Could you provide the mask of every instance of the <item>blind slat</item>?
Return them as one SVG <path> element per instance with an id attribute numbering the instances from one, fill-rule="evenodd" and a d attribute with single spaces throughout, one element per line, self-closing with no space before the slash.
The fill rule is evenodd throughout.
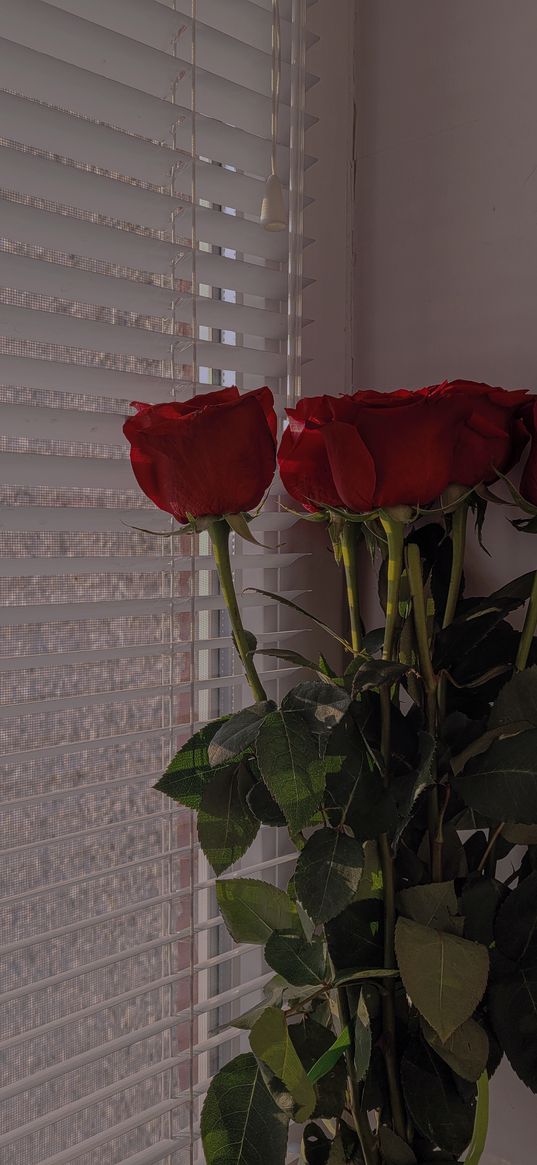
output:
<path id="1" fill-rule="evenodd" d="M 124 85 L 25 46 L 0 35 L 0 66 L 2 81 L 5 88 L 104 124 L 106 132 L 111 127 L 149 139 L 152 144 L 171 139 L 174 130 L 176 148 L 190 154 L 192 142 L 192 112 L 175 102 L 143 93 L 134 86 Z M 218 116 L 212 119 L 195 113 L 199 155 L 262 176 L 270 170 L 271 146 L 268 130 L 256 133 L 247 133 L 233 125 L 228 125 Z M 278 167 L 283 179 L 287 180 L 289 173 L 289 158 L 288 137 L 282 130 L 278 147 Z M 306 155 L 305 166 L 313 164 L 314 158 Z"/>
<path id="2" fill-rule="evenodd" d="M 142 227 L 165 231 L 170 229 L 172 214 L 176 216 L 177 235 L 190 239 L 192 228 L 191 206 L 182 199 L 103 176 L 17 150 L 4 147 L 2 177 L 3 187 L 33 198 L 42 198 L 95 215 L 99 214 L 120 220 L 133 222 Z M 242 219 L 234 215 L 201 208 L 196 213 L 199 239 L 217 246 L 239 250 L 247 254 L 280 261 L 285 258 L 286 238 L 277 232 L 264 232 L 259 223 Z"/>
<path id="3" fill-rule="evenodd" d="M 130 615 L 169 613 L 169 600 L 157 599 L 135 600 L 129 601 L 126 608 L 125 600 L 119 599 L 90 603 L 81 601 L 77 603 L 69 604 L 56 603 L 47 605 L 21 604 L 6 611 L 2 617 L 6 626 L 15 626 L 22 620 L 31 623 L 90 618 L 109 618 L 121 611 Z M 195 612 L 226 609 L 224 600 L 220 596 L 188 598 L 175 600 L 175 612 L 188 612 L 194 607 Z M 246 595 L 241 602 L 244 607 L 258 607 L 271 606 L 270 600 L 263 600 L 260 596 Z M 301 592 L 282 590 L 281 597 L 295 599 Z"/>
<path id="4" fill-rule="evenodd" d="M 52 532 L 107 532 L 124 533 L 126 529 L 144 526 L 156 532 L 166 530 L 167 515 L 143 508 L 120 510 L 114 507 L 103 509 L 77 506 L 53 507 L 37 504 L 33 506 L 18 505 L 10 507 L 0 504 L 0 531 L 33 531 L 46 530 Z M 261 533 L 265 531 L 288 531 L 297 520 L 293 514 L 267 511 L 254 518 L 251 528 L 254 533 Z"/>
<path id="5" fill-rule="evenodd" d="M 172 347 L 182 354 L 185 366 L 191 363 L 193 342 L 190 337 L 178 334 L 174 336 L 146 328 L 131 326 L 118 327 L 72 316 L 66 313 L 0 305 L 0 334 L 19 340 L 37 343 L 54 343 L 104 354 L 138 358 L 165 362 L 170 359 Z M 202 367 L 227 368 L 240 372 L 256 374 L 262 377 L 263 371 L 271 377 L 283 376 L 286 366 L 286 358 L 284 354 L 226 344 L 217 344 L 202 340 L 197 340 L 198 361 Z"/>
<path id="6" fill-rule="evenodd" d="M 174 87 L 177 101 L 188 107 L 191 97 L 190 68 L 190 30 L 186 29 L 177 41 L 177 56 L 140 42 L 125 33 L 118 33 L 61 10 L 43 0 L 3 0 L 0 16 L 0 35 L 22 45 L 59 57 L 69 63 L 164 99 L 169 98 Z M 229 75 L 233 80 L 212 71 L 219 64 L 217 50 L 211 50 L 211 37 L 203 44 L 203 24 L 197 29 L 200 35 L 197 108 L 202 115 L 221 119 L 257 135 L 260 127 L 270 127 L 270 55 L 264 56 L 260 65 L 259 52 L 236 42 L 236 49 L 228 50 L 228 56 L 234 58 L 234 64 L 229 63 Z M 281 127 L 288 138 L 289 132 L 289 82 L 285 64 L 282 79 Z M 221 53 L 220 61 L 229 59 Z"/>
<path id="7" fill-rule="evenodd" d="M 173 1111 L 177 1104 L 174 1100 L 163 1101 L 148 1109 L 142 1109 L 136 1114 L 77 1144 L 72 1144 L 68 1150 L 57 1153 L 38 1164 L 40 1165 L 69 1165 L 76 1160 L 122 1136 L 146 1123 L 153 1121 Z M 178 1150 L 182 1145 L 188 1145 L 188 1135 L 174 1140 L 174 1151 Z"/>
<path id="8" fill-rule="evenodd" d="M 113 263 L 136 271 L 149 272 L 154 276 L 170 275 L 171 267 L 175 264 L 176 278 L 191 279 L 192 253 L 190 245 L 174 246 L 159 239 L 92 223 L 63 214 L 38 209 L 0 198 L 0 228 L 5 238 L 36 246 L 47 246 L 50 250 L 78 255 L 101 262 Z M 200 283 L 273 299 L 283 299 L 285 295 L 286 276 L 282 271 L 250 263 L 241 262 L 200 251 L 196 256 L 197 275 Z M 154 287 L 150 284 L 148 290 L 149 297 Z"/>
<path id="9" fill-rule="evenodd" d="M 115 704 L 127 704 L 144 696 L 148 698 L 169 695 L 169 684 L 132 688 L 126 692 L 103 690 L 98 693 L 91 693 L 53 699 L 30 700 L 4 704 L 0 708 L 0 720 L 10 719 L 15 715 L 21 716 L 46 713 L 63 712 L 78 708 L 88 709 L 105 701 L 108 706 Z M 175 693 L 220 690 L 239 685 L 242 681 L 240 675 L 234 674 L 230 676 L 221 676 L 175 684 Z M 297 672 L 292 668 L 268 669 L 264 670 L 260 668 L 259 672 L 262 682 L 277 678 L 287 678 Z M 13 849 L 21 848 L 19 843 L 15 843 Z M 41 842 L 29 844 L 39 846 Z"/>
<path id="10" fill-rule="evenodd" d="M 121 572 L 142 574 L 153 573 L 169 569 L 169 557 L 138 557 L 134 555 L 126 558 L 107 556 L 105 560 L 101 558 L 79 558 L 68 556 L 61 558 L 54 558 L 46 556 L 0 559 L 0 578 L 37 578 L 41 573 L 48 577 L 65 577 L 71 574 L 77 575 L 89 573 L 117 573 Z M 234 555 L 233 560 L 233 568 L 245 571 L 276 568 L 290 566 L 299 560 L 301 554 L 281 551 L 273 554 L 267 553 L 263 555 L 262 566 L 257 554 Z M 193 571 L 197 574 L 201 570 L 214 572 L 216 569 L 212 558 L 200 557 L 193 559 L 189 557 L 176 557 L 173 561 L 174 571 Z"/>
<path id="11" fill-rule="evenodd" d="M 4 253 L 1 260 L 4 285 L 15 290 L 124 311 L 143 314 L 149 317 L 167 317 L 171 288 L 154 286 L 138 281 L 99 275 L 73 266 L 30 259 L 14 254 Z M 286 334 L 287 321 L 285 313 L 249 307 L 206 296 L 193 297 L 189 292 L 177 292 L 176 322 L 190 324 L 193 314 L 195 301 L 198 326 L 234 331 L 253 336 L 282 340 Z"/>
<path id="12" fill-rule="evenodd" d="M 192 184 L 192 162 L 182 151 L 159 145 L 50 107 L 11 93 L 0 91 L 0 124 L 4 138 L 51 153 L 60 153 L 76 162 L 116 172 L 158 186 L 169 186 L 173 169 L 180 173 L 182 186 L 189 191 Z M 263 180 L 199 161 L 196 165 L 197 194 L 200 199 L 234 208 L 253 215 L 258 215 L 263 193 Z"/>
<path id="13" fill-rule="evenodd" d="M 161 643 L 153 644 L 144 643 L 132 647 L 123 645 L 117 648 L 91 649 L 84 651 L 68 651 L 57 653 L 43 652 L 38 655 L 0 656 L 0 672 L 15 672 L 35 668 L 39 669 L 99 662 L 106 662 L 136 658 L 150 659 L 155 657 L 165 660 L 182 653 L 191 653 L 192 644 L 178 642 L 169 647 Z M 303 630 L 291 629 L 276 632 L 258 632 L 257 637 L 259 643 L 275 645 L 296 636 L 305 634 Z M 234 646 L 231 637 L 223 636 L 217 639 L 205 639 L 193 645 L 194 655 L 202 651 L 222 650 Z"/>

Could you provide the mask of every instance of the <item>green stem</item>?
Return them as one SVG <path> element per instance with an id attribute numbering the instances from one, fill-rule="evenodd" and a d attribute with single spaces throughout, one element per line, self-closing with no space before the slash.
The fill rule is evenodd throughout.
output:
<path id="1" fill-rule="evenodd" d="M 487 1072 L 484 1072 L 478 1081 L 477 1090 L 477 1102 L 473 1134 L 468 1153 L 465 1159 L 465 1165 L 479 1165 L 485 1146 L 487 1137 L 489 1117 L 489 1082 Z"/>
<path id="2" fill-rule="evenodd" d="M 434 671 L 431 658 L 420 552 L 418 544 L 412 543 L 408 545 L 406 554 L 408 575 L 420 670 L 426 693 L 426 710 L 428 731 L 434 738 L 437 728 L 437 678 Z M 442 859 L 443 841 L 442 820 L 439 813 L 438 790 L 436 783 L 430 790 L 428 800 L 428 823 L 432 880 L 438 882 L 442 880 Z"/>
<path id="3" fill-rule="evenodd" d="M 533 583 L 517 654 L 515 666 L 518 671 L 522 670 L 526 667 L 529 654 L 532 644 L 537 625 L 537 570 L 534 575 Z"/>
<path id="4" fill-rule="evenodd" d="M 359 1138 L 365 1165 L 380 1165 L 380 1155 L 377 1143 L 370 1126 L 367 1114 L 362 1107 L 362 1089 L 357 1079 L 354 1060 L 354 1040 L 352 1036 L 353 1028 L 346 989 L 342 987 L 337 987 L 337 1009 L 341 1028 L 348 1027 L 351 1032 L 351 1046 L 345 1050 L 345 1054 L 350 1108 L 357 1133 Z"/>
<path id="5" fill-rule="evenodd" d="M 404 537 L 404 524 L 384 513 L 380 517 L 381 523 L 387 536 L 388 552 L 386 622 L 382 659 L 387 660 L 392 659 L 395 634 L 398 618 L 398 605 L 403 559 Z"/>
<path id="6" fill-rule="evenodd" d="M 502 821 L 495 827 L 491 826 L 490 830 L 488 843 L 477 869 L 478 874 L 486 871 L 489 878 L 494 878 L 496 867 L 496 858 L 495 854 L 497 842 L 505 828 L 506 822 Z"/>
<path id="7" fill-rule="evenodd" d="M 246 631 L 243 625 L 234 584 L 229 551 L 230 528 L 225 519 L 217 519 L 209 524 L 209 533 L 213 548 L 213 552 L 222 591 L 228 611 L 237 651 L 240 657 L 249 684 L 256 702 L 266 701 L 267 697 L 253 660 Z"/>
<path id="8" fill-rule="evenodd" d="M 406 556 L 409 585 L 413 608 L 413 616 L 421 675 L 423 679 L 428 700 L 428 714 L 432 719 L 432 724 L 427 725 L 434 733 L 436 717 L 436 707 L 429 706 L 429 698 L 436 696 L 437 679 L 432 664 L 430 650 L 425 597 L 422 574 L 420 550 L 416 543 L 410 543 L 407 547 Z"/>
<path id="9" fill-rule="evenodd" d="M 459 596 L 464 564 L 469 503 L 466 501 L 461 503 L 453 513 L 452 518 L 451 536 L 452 540 L 452 562 L 450 580 L 442 627 L 447 628 L 453 620 L 455 613 Z M 447 679 L 445 675 L 441 675 L 438 686 L 438 705 L 441 721 L 445 718 L 447 697 Z"/>
<path id="10" fill-rule="evenodd" d="M 452 542 L 453 554 L 450 581 L 442 628 L 448 627 L 453 620 L 459 596 L 463 570 L 466 539 L 467 520 L 469 505 L 467 501 L 461 503 L 454 512 L 452 516 Z"/>
<path id="11" fill-rule="evenodd" d="M 398 1067 L 396 1033 L 395 986 L 393 980 L 388 980 L 382 999 L 383 1032 L 384 1054 L 394 1129 L 398 1136 L 406 1141 L 406 1121 Z M 392 659 L 398 616 L 398 603 L 403 560 L 404 536 L 404 524 L 386 515 L 381 515 L 381 521 L 388 541 L 388 566 L 386 622 L 382 658 L 388 660 Z M 388 836 L 384 833 L 379 838 L 379 847 L 383 876 L 384 926 L 384 965 L 388 968 L 396 967 L 395 948 L 395 886 L 393 856 Z M 380 690 L 381 715 L 382 719 L 381 736 L 381 749 L 384 762 L 385 782 L 389 783 L 391 708 L 390 692 L 387 685 L 383 685 Z"/>
<path id="12" fill-rule="evenodd" d="M 383 660 L 390 660 L 393 655 L 395 635 L 398 621 L 398 604 L 403 560 L 404 538 L 404 524 L 383 513 L 380 518 L 384 530 L 387 536 L 388 551 L 387 578 L 386 621 L 382 656 Z M 381 716 L 381 752 L 385 762 L 385 782 L 388 783 L 388 764 L 390 753 L 391 721 L 391 703 L 388 685 L 383 685 L 380 690 Z"/>
<path id="13" fill-rule="evenodd" d="M 350 621 L 352 646 L 355 654 L 359 654 L 362 648 L 362 632 L 359 602 L 359 594 L 357 580 L 357 554 L 359 535 L 359 529 L 356 523 L 350 522 L 344 522 L 340 537 L 342 557 L 345 573 L 347 597 Z"/>

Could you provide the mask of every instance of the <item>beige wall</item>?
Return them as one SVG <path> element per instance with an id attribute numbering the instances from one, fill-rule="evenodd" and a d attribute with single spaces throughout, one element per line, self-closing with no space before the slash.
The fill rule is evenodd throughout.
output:
<path id="1" fill-rule="evenodd" d="M 358 122 L 358 157 L 356 213 L 354 381 L 356 385 L 379 388 L 421 385 L 459 376 L 508 386 L 537 386 L 537 0 L 358 0 L 356 59 Z M 494 1084 L 489 1159 L 516 1165 L 534 1165 L 537 1158 L 537 1100 L 503 1068 Z M 537 563 L 537 539 L 519 537 L 515 543 L 502 514 L 489 521 L 489 541 L 496 549 L 496 562 L 474 560 L 474 587 L 494 572 L 501 578 L 524 570 Z"/>

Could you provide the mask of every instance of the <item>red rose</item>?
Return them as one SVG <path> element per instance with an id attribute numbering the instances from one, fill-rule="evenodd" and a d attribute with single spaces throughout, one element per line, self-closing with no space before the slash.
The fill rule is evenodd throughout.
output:
<path id="1" fill-rule="evenodd" d="M 125 421 L 123 430 L 131 445 L 131 464 L 138 483 L 150 499 L 160 508 L 172 514 L 181 523 L 188 522 L 188 516 L 217 516 L 248 511 L 258 505 L 272 480 L 275 467 L 276 418 L 270 389 L 265 387 L 243 394 L 234 386 L 199 396 L 188 401 L 151 405 L 133 402 L 139 413 Z"/>
<path id="2" fill-rule="evenodd" d="M 527 430 L 531 437 L 531 443 L 529 455 L 522 476 L 520 490 L 522 497 L 532 505 L 537 506 L 537 400 L 532 400 L 524 411 L 524 419 Z"/>
<path id="3" fill-rule="evenodd" d="M 286 490 L 309 510 L 314 511 L 321 505 L 343 507 L 355 513 L 399 505 L 427 504 L 439 496 L 452 481 L 452 451 L 466 411 L 461 401 L 438 398 L 433 389 L 425 388 L 414 391 L 400 390 L 392 392 L 360 391 L 351 396 L 304 398 L 289 413 L 289 425 L 283 436 L 279 452 L 280 471 Z"/>
<path id="4" fill-rule="evenodd" d="M 497 471 L 506 472 L 518 461 L 528 435 L 520 418 L 520 409 L 527 396 L 526 390 L 507 390 L 469 381 L 457 380 L 437 386 L 432 395 L 440 399 L 464 404 L 466 410 L 465 423 L 460 429 L 457 441 L 453 449 L 452 482 L 470 488 L 482 482 L 492 482 L 498 477 Z"/>

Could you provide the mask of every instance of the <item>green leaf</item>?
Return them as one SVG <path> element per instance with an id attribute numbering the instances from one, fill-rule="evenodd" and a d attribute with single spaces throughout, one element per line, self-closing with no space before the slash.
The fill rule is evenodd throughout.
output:
<path id="1" fill-rule="evenodd" d="M 434 665 L 436 671 L 457 663 L 465 655 L 476 648 L 495 628 L 500 621 L 508 614 L 524 603 L 530 595 L 533 579 L 533 572 L 528 572 L 486 598 L 474 600 L 467 604 L 466 610 L 445 629 L 438 634 L 435 645 Z"/>
<path id="2" fill-rule="evenodd" d="M 434 762 L 436 754 L 436 740 L 429 734 L 422 731 L 419 735 L 419 763 L 416 770 L 399 778 L 395 783 L 394 791 L 400 816 L 400 820 L 394 835 L 394 846 L 397 847 L 402 835 L 412 818 L 416 803 L 423 792 L 434 783 Z"/>
<path id="3" fill-rule="evenodd" d="M 327 1162 L 327 1165 L 347 1165 L 348 1159 L 340 1134 L 332 1141 Z"/>
<path id="4" fill-rule="evenodd" d="M 512 845 L 522 845 L 524 846 L 537 845 L 537 825 L 508 824 L 503 827 L 501 837 L 502 841 L 508 842 Z"/>
<path id="5" fill-rule="evenodd" d="M 308 1119 L 315 1107 L 316 1099 L 314 1088 L 301 1063 L 290 1039 L 285 1016 L 279 1008 L 269 1007 L 253 1027 L 250 1034 L 250 1045 L 256 1057 L 264 1063 L 285 1086 L 291 1094 L 298 1108 L 295 1118 L 299 1124 Z"/>
<path id="6" fill-rule="evenodd" d="M 329 1159 L 330 1145 L 330 1141 L 322 1129 L 313 1123 L 309 1123 L 305 1126 L 302 1137 L 300 1160 L 300 1165 L 326 1165 Z"/>
<path id="7" fill-rule="evenodd" d="M 537 824 L 537 729 L 531 729 L 518 735 L 496 740 L 486 752 L 473 759 L 465 768 L 463 774 L 454 780 L 453 785 L 467 806 L 489 819 L 517 824 Z"/>
<path id="8" fill-rule="evenodd" d="M 324 758 L 327 770 L 325 804 L 331 822 L 335 825 L 348 824 L 358 840 L 372 839 L 385 832 L 391 832 L 397 821 L 396 807 L 391 791 L 386 789 L 378 769 L 374 767 L 369 751 L 363 739 L 349 717 L 345 717 L 338 727 L 331 733 Z"/>
<path id="9" fill-rule="evenodd" d="M 269 966 L 291 984 L 298 986 L 309 985 L 320 985 L 325 982 L 327 973 L 325 944 L 319 939 L 308 942 L 304 936 L 294 931 L 274 931 L 268 940 L 265 949 L 265 958 Z"/>
<path id="10" fill-rule="evenodd" d="M 317 744 L 300 712 L 277 710 L 266 717 L 259 731 L 256 743 L 256 754 L 262 777 L 271 794 L 283 812 L 292 832 L 298 832 L 308 825 L 322 799 L 325 782 L 325 772 L 323 763 L 319 756 Z"/>
<path id="11" fill-rule="evenodd" d="M 318 669 L 321 674 L 326 677 L 330 679 L 336 679 L 337 674 L 331 666 L 326 658 L 323 653 L 320 653 L 318 663 Z"/>
<path id="12" fill-rule="evenodd" d="M 521 964 L 491 987 L 488 994 L 490 1015 L 495 1033 L 514 1071 L 519 1077 L 533 1092 L 537 1094 L 537 961 L 534 957 L 532 962 Z"/>
<path id="13" fill-rule="evenodd" d="M 464 918 L 459 915 L 458 902 L 453 881 L 415 886 L 402 891 L 398 894 L 398 902 L 401 913 L 421 925 L 454 934 L 462 935 L 464 927 Z"/>
<path id="14" fill-rule="evenodd" d="M 228 524 L 233 532 L 237 534 L 245 540 L 258 546 L 266 548 L 266 545 L 258 541 L 253 534 L 248 523 L 248 515 L 240 512 L 235 514 L 225 514 L 224 519 Z"/>
<path id="15" fill-rule="evenodd" d="M 352 677 L 351 691 L 354 699 L 360 693 L 372 689 L 377 689 L 387 684 L 391 685 L 400 681 L 409 670 L 408 666 L 391 661 L 369 659 L 362 660 L 358 657 L 347 669 L 346 676 Z"/>
<path id="16" fill-rule="evenodd" d="M 347 1048 L 351 1047 L 352 1041 L 350 1029 L 347 1025 L 342 1031 L 335 1041 L 331 1043 L 330 1047 L 321 1055 L 308 1072 L 308 1078 L 314 1085 L 331 1071 L 344 1053 Z"/>
<path id="17" fill-rule="evenodd" d="M 307 1016 L 298 1023 L 294 1023 L 289 1026 L 289 1035 L 299 1058 L 307 1073 L 316 1065 L 321 1057 L 331 1049 L 334 1041 L 334 1032 Z M 314 1118 L 324 1118 L 339 1117 L 345 1107 L 347 1079 L 346 1066 L 341 1057 L 334 1065 L 331 1070 L 314 1083 L 316 1095 L 316 1106 L 313 1114 Z"/>
<path id="18" fill-rule="evenodd" d="M 203 851 L 217 875 L 222 873 L 245 853 L 256 837 L 260 824 L 248 807 L 247 796 L 253 785 L 253 779 L 246 765 L 240 763 L 236 766 L 218 770 L 203 791 L 197 821 L 198 838 Z"/>
<path id="19" fill-rule="evenodd" d="M 493 928 L 494 920 L 500 904 L 506 892 L 505 888 L 498 882 L 493 879 L 478 877 L 463 888 L 461 895 L 461 906 L 465 921 L 464 932 L 464 937 L 490 947 L 494 940 Z"/>
<path id="20" fill-rule="evenodd" d="M 287 894 L 271 884 L 256 879 L 234 878 L 216 882 L 216 895 L 219 908 L 229 932 L 236 942 L 259 943 L 265 944 L 273 930 L 292 930 L 299 927 L 298 915 L 295 906 Z"/>
<path id="21" fill-rule="evenodd" d="M 248 707 L 227 719 L 218 729 L 208 747 L 208 756 L 210 764 L 214 767 L 230 763 L 230 761 L 239 759 L 245 751 L 252 748 L 255 743 L 258 733 L 265 719 L 275 708 L 274 702 L 269 700 L 258 703 Z"/>
<path id="22" fill-rule="evenodd" d="M 364 991 L 361 990 L 355 1018 L 354 1037 L 354 1062 L 357 1080 L 363 1080 L 368 1070 L 372 1049 L 372 1040 L 370 1018 Z"/>
<path id="23" fill-rule="evenodd" d="M 223 717 L 207 725 L 189 739 L 178 752 L 171 762 L 162 778 L 153 787 L 188 808 L 199 810 L 202 793 L 207 783 L 213 779 L 215 774 L 209 760 L 208 749 L 212 740 L 228 718 Z"/>
<path id="24" fill-rule="evenodd" d="M 354 902 L 339 915 L 327 923 L 325 929 L 330 955 L 338 974 L 349 968 L 354 972 L 383 966 L 383 904 L 374 898 L 362 901 Z"/>
<path id="25" fill-rule="evenodd" d="M 247 801 L 250 809 L 256 818 L 263 824 L 274 827 L 279 827 L 286 824 L 285 816 L 271 795 L 263 780 L 259 779 L 253 786 L 247 794 Z"/>
<path id="26" fill-rule="evenodd" d="M 257 588 L 246 588 L 246 590 L 268 597 L 281 604 L 289 607 L 313 622 L 338 642 L 348 651 L 352 654 L 353 650 L 352 645 L 346 640 L 340 636 L 324 622 L 297 604 L 279 594 Z"/>
<path id="27" fill-rule="evenodd" d="M 364 867 L 354 901 L 361 901 L 365 899 L 383 899 L 383 874 L 377 841 L 369 840 L 364 843 Z"/>
<path id="28" fill-rule="evenodd" d="M 264 649 L 258 648 L 256 653 L 283 660 L 297 667 L 308 669 L 320 674 L 326 674 L 320 664 L 310 660 L 299 653 L 295 651 L 280 648 L 270 649 Z"/>
<path id="29" fill-rule="evenodd" d="M 527 519 L 519 519 L 511 520 L 511 524 L 520 532 L 531 534 L 537 533 L 537 514 L 535 517 Z"/>
<path id="30" fill-rule="evenodd" d="M 417 1159 L 413 1151 L 407 1143 L 399 1137 L 386 1125 L 381 1125 L 379 1133 L 379 1137 L 383 1160 L 386 1165 L 417 1165 Z"/>
<path id="31" fill-rule="evenodd" d="M 350 704 L 350 695 L 342 688 L 325 680 L 310 680 L 297 685 L 287 693 L 282 702 L 282 711 L 300 712 L 312 733 L 322 739 L 326 738 L 342 719 Z"/>
<path id="32" fill-rule="evenodd" d="M 405 1100 L 412 1120 L 423 1135 L 430 1141 L 458 1158 L 470 1141 L 474 1124 L 476 1090 L 470 1085 L 456 1078 L 444 1062 L 421 1040 L 415 1039 L 408 1044 L 402 1059 L 401 1075 Z"/>
<path id="33" fill-rule="evenodd" d="M 396 950 L 398 962 L 405 989 L 415 1007 L 444 1041 L 473 1014 L 486 989 L 489 967 L 489 957 L 485 947 L 454 935 L 440 932 L 400 916 L 396 928 Z"/>
<path id="34" fill-rule="evenodd" d="M 399 976 L 399 970 L 392 968 L 386 968 L 379 967 L 366 969 L 354 968 L 349 968 L 338 973 L 335 977 L 334 982 L 334 986 L 349 985 L 360 982 L 371 981 L 376 979 L 395 978 Z"/>
<path id="35" fill-rule="evenodd" d="M 490 1052 L 489 1041 L 486 1031 L 473 1018 L 469 1018 L 451 1034 L 447 1041 L 443 1042 L 431 1026 L 426 1021 L 422 1019 L 422 1031 L 428 1043 L 433 1049 L 457 1075 L 476 1084 L 487 1067 Z"/>
<path id="36" fill-rule="evenodd" d="M 238 1057 L 226 1065 L 211 1082 L 201 1116 L 201 1133 L 207 1165 L 285 1165 L 288 1129 L 287 1121 L 272 1099 L 262 1079 L 259 1067 L 253 1055 L 247 1054 Z"/>
<path id="37" fill-rule="evenodd" d="M 246 1030 L 250 1030 L 254 1023 L 268 1006 L 276 1005 L 281 1007 L 284 1002 L 284 998 L 286 989 L 286 985 L 279 975 L 275 975 L 263 986 L 263 999 L 261 1003 L 243 1013 L 230 1022 L 229 1027 L 236 1027 Z"/>
<path id="38" fill-rule="evenodd" d="M 537 872 L 533 872 L 521 881 L 515 890 L 510 892 L 497 913 L 494 929 L 494 935 L 498 949 L 508 958 L 514 961 L 525 961 L 530 957 L 531 962 L 537 962 Z"/>
<path id="39" fill-rule="evenodd" d="M 228 1026 L 238 1028 L 245 1031 L 250 1030 L 265 1011 L 268 1005 L 266 1000 L 258 1005 L 249 1009 L 231 1022 Z"/>
<path id="40" fill-rule="evenodd" d="M 363 848 L 359 842 L 336 830 L 325 828 L 312 834 L 298 858 L 295 875 L 296 890 L 301 903 L 314 922 L 323 923 L 339 914 L 352 900 L 358 887 L 364 864 Z"/>
<path id="41" fill-rule="evenodd" d="M 537 665 L 514 674 L 501 690 L 493 706 L 489 721 L 489 729 L 506 726 L 511 726 L 517 731 L 532 727 L 537 727 Z"/>

